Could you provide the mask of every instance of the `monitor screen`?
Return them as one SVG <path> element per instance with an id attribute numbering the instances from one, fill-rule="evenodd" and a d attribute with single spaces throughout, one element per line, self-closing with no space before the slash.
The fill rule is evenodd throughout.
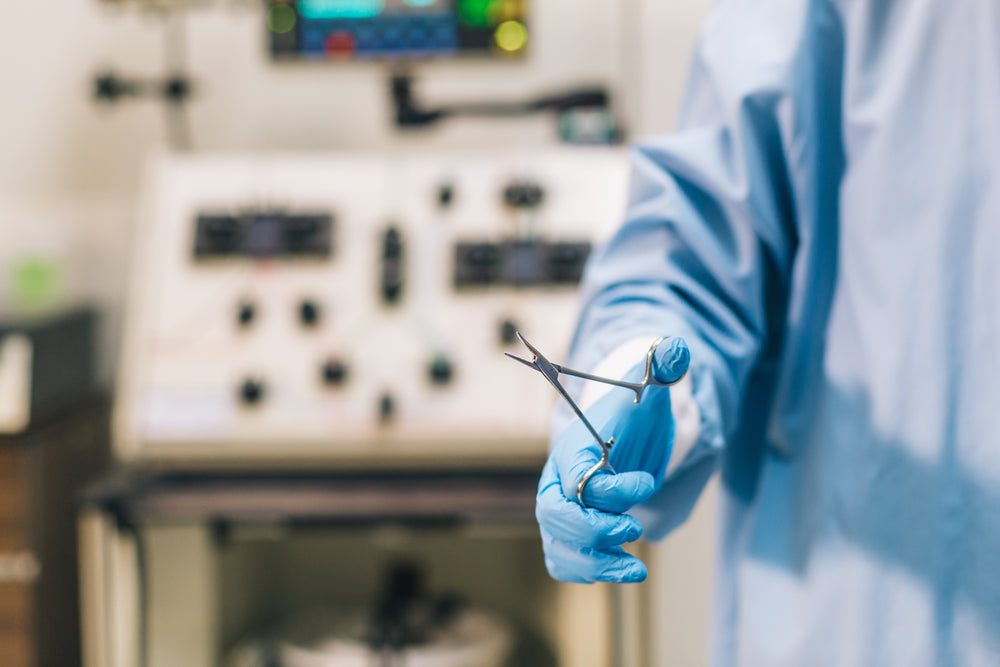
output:
<path id="1" fill-rule="evenodd" d="M 268 6 L 267 21 L 272 56 L 279 59 L 412 59 L 469 55 L 505 57 L 521 55 L 527 47 L 528 33 L 525 17 L 527 0 L 271 0 Z"/>

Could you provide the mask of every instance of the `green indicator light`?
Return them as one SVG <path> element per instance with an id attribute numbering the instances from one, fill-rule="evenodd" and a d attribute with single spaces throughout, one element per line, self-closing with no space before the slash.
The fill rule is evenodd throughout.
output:
<path id="1" fill-rule="evenodd" d="M 296 23 L 296 15 L 294 10 L 287 5 L 279 4 L 271 7 L 267 14 L 267 25 L 270 30 L 277 34 L 283 34 L 292 30 Z"/>
<path id="2" fill-rule="evenodd" d="M 58 299 L 62 284 L 59 267 L 55 261 L 42 258 L 30 257 L 24 257 L 13 262 L 11 280 L 11 290 L 14 302 L 24 307 L 39 306 L 45 306 L 53 303 Z"/>
<path id="3" fill-rule="evenodd" d="M 483 28 L 490 27 L 492 23 L 490 19 L 492 12 L 492 7 L 495 3 L 495 0 L 459 0 L 458 11 L 458 17 L 461 24 L 468 27 Z"/>

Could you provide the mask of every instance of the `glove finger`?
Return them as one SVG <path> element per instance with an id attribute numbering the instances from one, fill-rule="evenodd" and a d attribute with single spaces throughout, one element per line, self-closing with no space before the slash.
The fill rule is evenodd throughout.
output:
<path id="1" fill-rule="evenodd" d="M 541 528 L 557 541 L 579 548 L 602 549 L 634 541 L 641 536 L 642 526 L 637 520 L 628 515 L 612 514 L 582 507 L 578 503 L 565 499 L 558 485 L 548 485 L 538 496 L 536 504 L 536 517 Z"/>
<path id="2" fill-rule="evenodd" d="M 574 583 L 594 583 L 599 582 L 622 583 L 637 583 L 645 580 L 648 573 L 645 565 L 641 560 L 616 547 L 604 550 L 586 549 L 576 549 L 566 544 L 553 539 L 543 533 L 543 542 L 546 566 L 551 576 L 559 580 Z"/>
<path id="3" fill-rule="evenodd" d="M 660 382 L 667 383 L 672 383 L 681 379 L 687 371 L 690 363 L 690 351 L 685 341 L 678 337 L 670 337 L 660 343 L 654 351 L 652 370 L 654 378 Z"/>
<path id="4" fill-rule="evenodd" d="M 575 501 L 577 497 L 577 484 L 587 472 L 601 460 L 601 452 L 592 436 L 587 433 L 584 437 L 589 438 L 589 443 L 581 448 L 564 455 L 558 471 L 564 497 Z"/>
<path id="5" fill-rule="evenodd" d="M 646 501 L 654 494 L 656 490 L 653 476 L 643 471 L 624 472 L 616 474 L 604 470 L 595 474 L 587 483 L 582 494 L 584 505 L 589 508 L 619 515 L 625 513 L 633 507 Z"/>

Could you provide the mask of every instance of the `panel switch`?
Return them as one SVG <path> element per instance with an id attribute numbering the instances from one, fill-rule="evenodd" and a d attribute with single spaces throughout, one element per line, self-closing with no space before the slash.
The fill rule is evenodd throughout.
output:
<path id="1" fill-rule="evenodd" d="M 517 335 L 518 327 L 512 319 L 506 318 L 501 322 L 499 330 L 501 344 L 505 346 L 513 344 L 517 342 Z"/>
<path id="2" fill-rule="evenodd" d="M 431 381 L 434 385 L 443 386 L 448 384 L 452 381 L 454 373 L 454 369 L 453 365 L 445 355 L 436 355 L 428 367 L 428 374 Z"/>
<path id="3" fill-rule="evenodd" d="M 265 387 L 264 382 L 258 379 L 248 378 L 242 384 L 239 389 L 239 397 L 241 402 L 245 405 L 249 406 L 256 405 L 263 401 L 265 394 Z"/>
<path id="4" fill-rule="evenodd" d="M 404 260 L 404 246 L 402 236 L 398 229 L 391 226 L 385 233 L 383 239 L 381 289 L 383 301 L 388 304 L 395 304 L 401 299 L 403 290 Z"/>
<path id="5" fill-rule="evenodd" d="M 237 314 L 237 322 L 240 327 L 247 328 L 252 324 L 256 317 L 256 309 L 253 303 L 249 301 L 245 301 L 239 304 Z"/>
<path id="6" fill-rule="evenodd" d="M 309 299 L 304 299 L 300 304 L 298 313 L 301 324 L 306 327 L 312 327 L 318 324 L 321 314 L 321 309 L 315 302 Z"/>
<path id="7" fill-rule="evenodd" d="M 541 185 L 531 181 L 516 181 L 511 183 L 504 189 L 503 196 L 504 202 L 509 206 L 516 208 L 536 208 L 542 204 L 545 196 L 545 192 Z"/>
<path id="8" fill-rule="evenodd" d="M 346 382 L 348 375 L 348 369 L 345 363 L 339 359 L 330 359 L 323 364 L 321 371 L 322 381 L 328 386 L 338 386 Z"/>
<path id="9" fill-rule="evenodd" d="M 395 401 L 393 395 L 387 392 L 379 396 L 378 408 L 379 418 L 382 423 L 388 423 L 394 418 L 396 410 Z"/>

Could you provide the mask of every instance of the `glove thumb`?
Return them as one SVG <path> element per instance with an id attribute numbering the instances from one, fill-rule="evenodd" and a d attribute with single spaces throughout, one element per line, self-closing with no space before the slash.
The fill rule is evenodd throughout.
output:
<path id="1" fill-rule="evenodd" d="M 670 337 L 660 343 L 656 348 L 654 352 L 652 368 L 653 376 L 657 381 L 665 383 L 673 383 L 682 378 L 688 369 L 690 361 L 690 351 L 685 341 L 678 337 Z"/>

